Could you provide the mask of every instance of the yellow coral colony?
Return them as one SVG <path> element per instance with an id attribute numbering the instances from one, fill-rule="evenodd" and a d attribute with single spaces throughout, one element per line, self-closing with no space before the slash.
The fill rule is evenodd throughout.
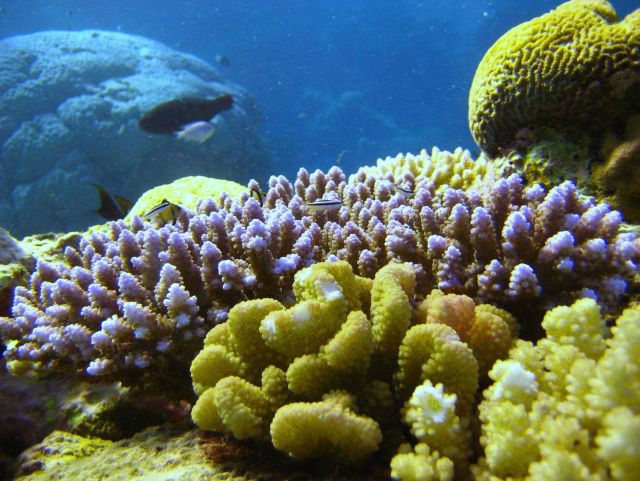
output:
<path id="1" fill-rule="evenodd" d="M 558 307 L 547 313 L 542 324 L 548 336 L 535 344 L 519 340 L 507 360 L 497 361 L 489 374 L 495 383 L 487 389 L 479 408 L 482 425 L 481 441 L 485 454 L 473 469 L 477 480 L 556 480 L 561 479 L 630 481 L 639 479 L 640 461 L 640 307 L 626 309 L 611 330 L 612 336 L 608 338 L 607 328 L 596 303 L 590 299 L 581 299 L 569 307 Z"/>
<path id="2" fill-rule="evenodd" d="M 392 463 L 392 471 L 401 479 L 451 479 L 468 475 L 471 449 L 470 423 L 478 382 L 478 359 L 483 368 L 510 348 L 516 321 L 500 309 L 475 306 L 470 298 L 433 292 L 415 311 L 415 274 L 410 264 L 391 264 L 380 270 L 373 281 L 355 276 L 347 262 L 321 262 L 299 272 L 294 279 L 295 304 L 288 308 L 269 298 L 243 302 L 231 309 L 227 323 L 216 326 L 207 335 L 204 348 L 193 361 L 191 370 L 194 388 L 199 397 L 192 411 L 193 421 L 202 429 L 229 433 L 238 439 L 251 438 L 272 443 L 275 448 L 301 460 L 325 457 L 343 464 L 361 464 L 383 445 L 388 458 L 403 440 L 401 421 L 410 429 L 415 447 L 405 439 Z M 433 472 L 433 478 L 421 477 L 424 472 Z"/>
<path id="3" fill-rule="evenodd" d="M 629 108 L 639 108 L 627 101 L 640 85 L 640 8 L 618 23 L 615 9 L 605 0 L 572 0 L 561 5 L 551 12 L 515 27 L 502 36 L 486 53 L 475 74 L 469 96 L 469 123 L 475 142 L 492 157 L 505 152 L 519 142 L 528 141 L 533 129 L 564 130 L 571 128 L 580 133 L 592 134 L 606 129 L 616 117 L 626 115 Z"/>
<path id="4" fill-rule="evenodd" d="M 360 171 L 379 177 L 391 176 L 398 187 L 403 188 L 413 188 L 412 182 L 420 176 L 430 180 L 435 184 L 437 191 L 441 191 L 449 187 L 460 189 L 479 189 L 515 172 L 512 166 L 506 159 L 496 159 L 492 161 L 482 155 L 474 159 L 469 151 L 459 147 L 452 153 L 434 147 L 430 155 L 423 148 L 417 156 L 409 153 L 378 160 L 376 166 L 368 167 L 362 167 Z"/>

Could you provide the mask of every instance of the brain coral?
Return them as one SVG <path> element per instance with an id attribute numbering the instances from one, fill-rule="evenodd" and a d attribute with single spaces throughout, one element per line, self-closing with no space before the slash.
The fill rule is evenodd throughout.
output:
<path id="1" fill-rule="evenodd" d="M 229 81 L 213 66 L 194 56 L 174 50 L 156 41 L 119 32 L 88 30 L 84 31 L 47 31 L 1 39 L 2 61 L 0 68 L 0 217 L 5 228 L 20 236 L 36 232 L 80 229 L 100 220 L 94 210 L 98 208 L 98 195 L 89 183 L 96 182 L 125 197 L 134 198 L 145 188 L 170 181 L 188 172 L 197 172 L 213 177 L 247 180 L 251 177 L 269 176 L 269 157 L 257 130 L 260 121 L 255 102 L 245 89 Z M 136 125 L 140 116 L 153 106 L 174 98 L 191 97 L 216 97 L 223 93 L 232 93 L 236 107 L 215 118 L 216 130 L 215 141 L 199 144 L 182 142 L 171 136 L 151 135 L 144 132 Z"/>
<path id="2" fill-rule="evenodd" d="M 637 93 L 640 77 L 640 8 L 619 22 L 612 6 L 604 0 L 572 0 L 561 5 L 551 12 L 515 27 L 500 38 L 486 53 L 475 74 L 469 96 L 469 123 L 474 139 L 484 151 L 493 156 L 511 147 L 524 131 L 531 128 L 574 129 L 591 133 L 609 125 L 613 118 L 632 106 L 626 103 L 633 91 Z"/>

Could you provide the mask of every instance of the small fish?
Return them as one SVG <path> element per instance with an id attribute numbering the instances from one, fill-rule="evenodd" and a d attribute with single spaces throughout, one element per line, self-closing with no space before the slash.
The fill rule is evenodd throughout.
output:
<path id="1" fill-rule="evenodd" d="M 204 143 L 212 137 L 215 132 L 215 127 L 210 122 L 202 121 L 195 121 L 184 126 L 183 129 L 176 133 L 178 138 L 189 142 Z"/>
<path id="2" fill-rule="evenodd" d="M 348 152 L 348 150 L 347 149 L 343 149 L 338 155 L 335 161 L 336 164 L 340 164 L 342 161 L 344 157 Z"/>
<path id="3" fill-rule="evenodd" d="M 192 123 L 199 121 L 209 122 L 214 116 L 233 107 L 233 97 L 229 94 L 225 94 L 214 99 L 203 99 L 195 98 L 175 99 L 157 105 L 142 115 L 138 122 L 139 127 L 143 130 L 150 133 L 159 134 L 172 135 L 180 131 L 186 126 Z"/>
<path id="4" fill-rule="evenodd" d="M 100 197 L 100 207 L 96 211 L 99 215 L 108 220 L 117 220 L 125 217 L 132 208 L 133 202 L 118 195 L 113 195 L 100 185 L 95 183 L 90 184 L 97 189 Z"/>
<path id="5" fill-rule="evenodd" d="M 250 190 L 250 194 L 252 198 L 256 199 L 259 203 L 262 208 L 264 201 L 264 199 L 265 195 L 260 188 L 251 188 Z"/>
<path id="6" fill-rule="evenodd" d="M 305 205 L 310 212 L 328 211 L 338 209 L 342 207 L 343 205 L 342 201 L 338 200 L 326 199 L 321 199 L 314 202 L 305 202 Z"/>
<path id="7" fill-rule="evenodd" d="M 227 67 L 231 66 L 229 58 L 223 54 L 220 54 L 220 53 L 215 55 L 215 61 L 219 64 L 223 66 Z"/>
<path id="8" fill-rule="evenodd" d="M 143 220 L 149 222 L 160 223 L 164 224 L 169 223 L 175 224 L 178 217 L 182 211 L 182 209 L 179 205 L 172 203 L 166 199 L 163 199 L 161 203 L 155 206 L 143 215 Z"/>
<path id="9" fill-rule="evenodd" d="M 395 189 L 402 197 L 407 198 L 413 196 L 414 192 L 412 189 L 408 189 L 394 184 Z"/>

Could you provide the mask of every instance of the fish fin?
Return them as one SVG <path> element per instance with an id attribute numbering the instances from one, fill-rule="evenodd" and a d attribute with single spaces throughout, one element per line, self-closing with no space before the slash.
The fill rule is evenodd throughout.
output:
<path id="1" fill-rule="evenodd" d="M 119 206 L 121 210 L 125 215 L 129 213 L 134 204 L 132 201 L 123 197 L 118 195 L 114 195 L 113 197 Z"/>
<path id="2" fill-rule="evenodd" d="M 123 217 L 121 208 L 116 202 L 111 194 L 102 186 L 96 183 L 90 183 L 98 192 L 100 200 L 100 207 L 94 211 L 107 220 L 115 220 Z"/>

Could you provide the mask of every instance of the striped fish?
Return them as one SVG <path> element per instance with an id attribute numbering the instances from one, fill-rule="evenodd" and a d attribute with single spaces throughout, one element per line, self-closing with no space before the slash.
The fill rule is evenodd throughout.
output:
<path id="1" fill-rule="evenodd" d="M 148 222 L 152 222 L 160 224 L 170 223 L 174 224 L 182 211 L 182 209 L 179 205 L 172 203 L 166 199 L 163 199 L 162 202 L 151 209 L 143 215 L 143 219 Z"/>

